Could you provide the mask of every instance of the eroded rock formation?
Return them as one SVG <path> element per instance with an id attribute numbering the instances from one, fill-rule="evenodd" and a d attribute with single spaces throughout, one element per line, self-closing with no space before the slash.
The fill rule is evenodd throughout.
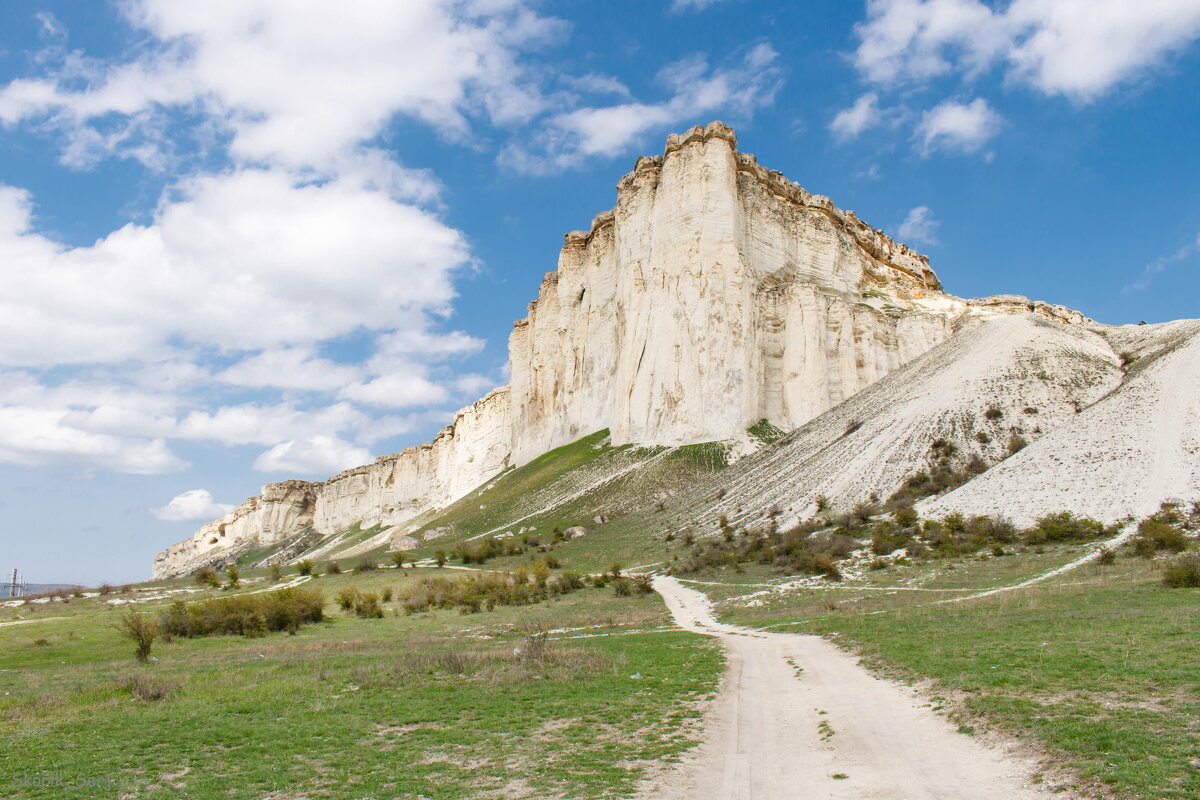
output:
<path id="1" fill-rule="evenodd" d="M 618 184 L 616 206 L 594 218 L 590 230 L 566 234 L 557 270 L 546 275 L 525 319 L 515 322 L 509 341 L 511 383 L 463 410 L 434 440 L 340 474 L 323 483 L 275 483 L 225 517 L 157 556 L 155 576 L 178 574 L 240 543 L 269 543 L 309 528 L 330 534 L 358 523 L 396 525 L 462 496 L 499 471 L 601 429 L 610 428 L 614 442 L 675 445 L 740 437 L 762 418 L 784 430 L 795 429 L 945 340 L 963 315 L 1030 313 L 1067 324 L 1086 321 L 1077 312 L 1011 295 L 968 301 L 945 295 L 926 258 L 757 162 L 738 150 L 734 131 L 718 121 L 668 138 L 664 156 L 642 158 Z"/>

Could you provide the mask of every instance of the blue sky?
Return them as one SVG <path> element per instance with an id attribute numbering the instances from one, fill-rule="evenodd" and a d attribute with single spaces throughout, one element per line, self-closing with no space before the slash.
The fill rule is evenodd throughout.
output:
<path id="1" fill-rule="evenodd" d="M 1074 307 L 1105 323 L 1194 317 L 1200 289 L 1200 46 L 1200 4 L 1194 0 L 893 0 L 773 3 L 744 0 L 563 0 L 380 0 L 341 4 L 312 0 L 30 2 L 0 5 L 0 559 L 0 569 L 21 568 L 32 581 L 125 581 L 147 577 L 154 554 L 274 479 L 317 478 L 429 438 L 457 409 L 505 380 L 506 335 L 555 261 L 562 236 L 613 204 L 615 183 L 640 154 L 659 153 L 666 134 L 719 118 L 736 127 L 744 151 L 929 255 L 947 290 L 963 297 L 1013 292 Z"/>

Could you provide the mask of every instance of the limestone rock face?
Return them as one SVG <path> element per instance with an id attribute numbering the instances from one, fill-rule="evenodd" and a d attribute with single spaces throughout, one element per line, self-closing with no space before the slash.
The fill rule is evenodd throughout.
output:
<path id="1" fill-rule="evenodd" d="M 617 207 L 596 217 L 590 231 L 567 234 L 556 272 L 547 274 L 526 319 L 517 323 L 510 341 L 514 427 L 524 433 L 513 442 L 517 463 L 607 426 L 615 443 L 679 444 L 731 437 L 764 418 L 787 431 L 823 412 L 948 337 L 953 319 L 969 309 L 966 303 L 943 294 L 925 259 L 841 210 L 736 151 L 736 137 L 728 127 L 715 123 L 669 138 L 665 157 L 639 159 L 634 170 L 619 181 Z"/>
<path id="2" fill-rule="evenodd" d="M 190 538 L 178 543 L 157 555 L 155 565 L 155 576 L 178 574 L 180 567 L 207 562 L 224 552 L 254 543 L 268 545 L 283 540 L 313 525 L 315 503 L 322 484 L 296 480 L 264 485 L 261 495 L 248 499 L 222 518 L 204 525 Z"/>
<path id="3" fill-rule="evenodd" d="M 633 171 L 618 182 L 616 206 L 593 219 L 590 231 L 567 233 L 556 271 L 546 275 L 525 319 L 515 322 L 509 341 L 511 382 L 461 412 L 433 441 L 342 473 L 323 483 L 280 491 L 269 485 L 262 494 L 158 556 L 155 576 L 179 574 L 243 541 L 268 543 L 304 531 L 332 533 L 360 524 L 393 526 L 461 497 L 507 466 L 518 465 L 603 428 L 610 429 L 614 443 L 677 445 L 738 437 L 761 419 L 791 431 L 946 340 L 962 318 L 1028 313 L 1067 324 L 1088 321 L 1079 313 L 1012 295 L 968 301 L 945 295 L 926 258 L 758 163 L 753 156 L 738 152 L 735 133 L 720 122 L 668 137 L 664 156 L 638 158 Z"/>

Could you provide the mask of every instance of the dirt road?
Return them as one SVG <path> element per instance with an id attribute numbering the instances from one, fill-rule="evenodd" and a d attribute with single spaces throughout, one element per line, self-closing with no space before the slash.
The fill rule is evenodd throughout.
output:
<path id="1" fill-rule="evenodd" d="M 693 632 L 720 637 L 728 652 L 729 670 L 706 724 L 704 740 L 687 761 L 646 788 L 643 797 L 667 800 L 976 800 L 1029 800 L 1051 796 L 1050 792 L 1032 788 L 1029 778 L 1037 769 L 1035 762 L 990 748 L 968 735 L 958 733 L 951 723 L 924 705 L 911 689 L 873 677 L 850 656 L 819 637 L 756 631 L 715 622 L 706 597 L 671 578 L 659 577 L 654 582 L 679 625 Z"/>

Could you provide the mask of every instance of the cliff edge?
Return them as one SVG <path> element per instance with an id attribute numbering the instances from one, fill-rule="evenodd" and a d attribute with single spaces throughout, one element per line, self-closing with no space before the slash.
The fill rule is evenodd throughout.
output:
<path id="1" fill-rule="evenodd" d="M 398 525 L 463 496 L 502 470 L 607 427 L 615 444 L 634 443 L 672 446 L 740 437 L 761 419 L 790 432 L 947 340 L 964 318 L 1026 313 L 1067 325 L 1090 322 L 1079 312 L 1013 295 L 967 300 L 945 294 L 926 257 L 757 162 L 754 156 L 737 151 L 736 133 L 720 121 L 668 136 L 663 156 L 642 157 L 618 183 L 616 205 L 595 217 L 589 229 L 566 234 L 556 270 L 546 274 L 526 317 L 515 323 L 509 338 L 511 382 L 464 409 L 429 443 L 403 450 L 317 483 L 298 481 L 268 484 L 260 494 L 156 556 L 154 577 L 178 575 L 247 545 L 271 545 L 310 530 L 325 535 L 359 525 Z"/>

